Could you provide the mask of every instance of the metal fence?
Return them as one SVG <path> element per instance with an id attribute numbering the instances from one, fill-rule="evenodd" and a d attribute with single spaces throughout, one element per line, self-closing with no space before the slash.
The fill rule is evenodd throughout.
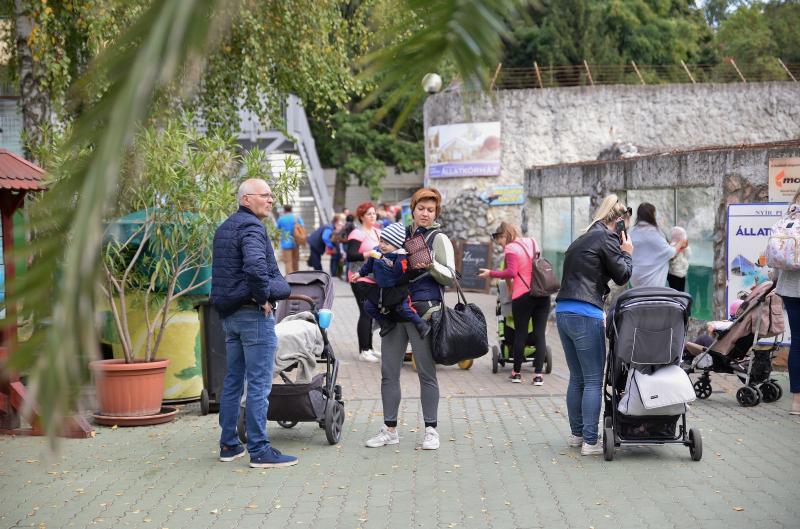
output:
<path id="1" fill-rule="evenodd" d="M 494 74 L 493 89 L 519 89 L 628 84 L 711 83 L 736 83 L 782 81 L 797 82 L 800 77 L 800 64 L 786 64 L 778 59 L 755 64 L 737 64 L 732 58 L 718 64 L 705 64 L 639 65 L 634 62 L 620 65 L 593 65 L 585 62 L 581 65 L 544 66 L 534 63 L 533 67 L 519 68 L 504 68 L 499 64 Z"/>

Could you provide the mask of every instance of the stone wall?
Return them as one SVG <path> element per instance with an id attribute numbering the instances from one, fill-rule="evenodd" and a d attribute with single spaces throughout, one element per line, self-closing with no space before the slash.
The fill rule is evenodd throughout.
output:
<path id="1" fill-rule="evenodd" d="M 800 83 L 749 83 L 745 84 L 721 84 L 573 87 L 567 88 L 494 91 L 492 100 L 486 96 L 472 97 L 466 106 L 459 91 L 445 92 L 429 97 L 424 106 L 424 127 L 464 122 L 501 121 L 501 177 L 435 179 L 427 182 L 443 191 L 446 201 L 470 186 L 481 192 L 492 186 L 523 183 L 525 170 L 530 167 L 592 160 L 616 141 L 630 142 L 649 152 L 717 145 L 738 145 L 800 138 Z M 496 217 L 519 222 L 521 214 L 520 208 L 491 208 Z"/>

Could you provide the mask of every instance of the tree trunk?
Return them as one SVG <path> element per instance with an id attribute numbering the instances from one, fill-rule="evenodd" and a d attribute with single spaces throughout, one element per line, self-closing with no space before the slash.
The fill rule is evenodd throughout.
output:
<path id="1" fill-rule="evenodd" d="M 349 182 L 349 175 L 341 172 L 337 169 L 335 180 L 333 206 L 334 211 L 339 212 L 345 208 L 346 197 L 346 193 Z"/>
<path id="2" fill-rule="evenodd" d="M 33 29 L 33 21 L 28 12 L 27 3 L 23 0 L 15 0 L 15 8 L 16 48 L 18 63 L 18 72 L 20 84 L 20 106 L 22 111 L 24 152 L 26 158 L 37 163 L 31 147 L 40 144 L 42 140 L 42 128 L 46 123 L 51 123 L 52 111 L 49 92 L 43 88 L 41 67 L 34 59 L 28 41 Z"/>

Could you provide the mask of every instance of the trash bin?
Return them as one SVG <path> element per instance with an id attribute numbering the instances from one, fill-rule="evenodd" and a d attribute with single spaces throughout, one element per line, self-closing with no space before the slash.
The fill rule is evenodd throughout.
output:
<path id="1" fill-rule="evenodd" d="M 200 402 L 202 415 L 206 415 L 210 412 L 218 412 L 223 383 L 227 368 L 227 361 L 225 343 L 225 337 L 221 318 L 207 299 L 196 306 L 199 311 L 201 343 L 201 358 L 203 385 Z"/>

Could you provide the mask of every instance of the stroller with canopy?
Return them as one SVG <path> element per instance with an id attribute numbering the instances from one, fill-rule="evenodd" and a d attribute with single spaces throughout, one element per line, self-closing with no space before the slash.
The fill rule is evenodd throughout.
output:
<path id="1" fill-rule="evenodd" d="M 772 360 L 779 344 L 779 337 L 784 331 L 784 324 L 782 300 L 774 290 L 775 285 L 771 282 L 765 282 L 756 286 L 747 294 L 736 312 L 732 321 L 717 323 L 712 332 L 714 340 L 708 347 L 688 341 L 685 345 L 685 368 L 687 373 L 702 372 L 694 386 L 696 397 L 707 400 L 712 391 L 710 372 L 735 374 L 745 386 L 736 392 L 737 402 L 744 407 L 754 406 L 762 402 L 769 403 L 779 400 L 782 395 L 781 386 L 770 377 L 772 370 Z M 758 344 L 761 338 L 774 338 L 772 343 Z"/>
<path id="2" fill-rule="evenodd" d="M 291 288 L 291 295 L 285 300 L 279 302 L 275 310 L 275 323 L 279 324 L 290 316 L 310 311 L 321 335 L 322 341 L 322 350 L 318 361 L 326 365 L 325 373 L 315 374 L 309 383 L 293 383 L 286 374 L 303 366 L 293 363 L 277 373 L 283 380 L 283 384 L 273 384 L 270 392 L 267 421 L 276 421 L 282 428 L 292 428 L 300 422 L 317 422 L 320 428 L 325 430 L 327 441 L 332 445 L 340 442 L 345 413 L 341 387 L 337 384 L 338 362 L 327 336 L 326 326 L 319 325 L 319 310 L 332 308 L 334 296 L 334 288 L 330 275 L 323 271 L 308 270 L 290 273 L 285 277 Z M 246 398 L 243 394 L 237 429 L 240 440 L 246 444 L 245 402 Z M 276 358 L 287 357 L 280 352 L 286 347 L 296 349 L 298 343 L 279 336 Z M 299 351 L 288 351 L 290 358 Z"/>
<path id="3" fill-rule="evenodd" d="M 608 317 L 607 334 L 610 342 L 604 386 L 604 421 L 603 442 L 604 456 L 607 461 L 613 460 L 616 447 L 623 445 L 683 444 L 689 448 L 692 460 L 699 461 L 702 456 L 702 441 L 699 429 L 686 430 L 686 404 L 695 398 L 689 377 L 679 366 L 692 299 L 690 295 L 670 288 L 641 287 L 629 290 L 620 295 Z"/>
<path id="4" fill-rule="evenodd" d="M 492 357 L 492 372 L 497 374 L 500 366 L 504 366 L 508 362 L 513 362 L 512 350 L 516 328 L 511 311 L 511 297 L 505 280 L 497 283 L 497 299 L 496 308 L 498 343 L 491 345 Z M 525 362 L 534 363 L 536 353 L 535 338 L 533 331 L 533 322 L 531 321 L 528 327 L 528 334 L 524 350 Z M 546 348 L 543 364 L 545 373 L 549 375 L 552 371 L 552 352 L 549 344 Z"/>

